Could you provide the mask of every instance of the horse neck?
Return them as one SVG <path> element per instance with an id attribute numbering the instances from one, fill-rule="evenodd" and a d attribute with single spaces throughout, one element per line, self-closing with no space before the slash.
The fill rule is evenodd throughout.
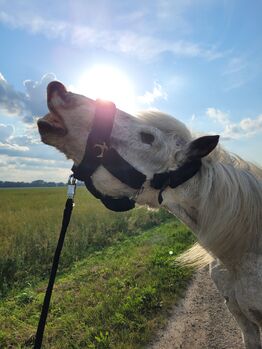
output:
<path id="1" fill-rule="evenodd" d="M 203 161 L 201 172 L 185 184 L 169 193 L 169 209 L 191 228 L 197 237 L 202 246 L 211 252 L 226 264 L 234 264 L 240 260 L 246 251 L 261 248 L 262 241 L 259 241 L 259 224 L 261 224 L 261 214 L 262 196 L 261 185 L 251 173 L 233 167 L 232 165 L 227 165 L 210 161 Z"/>

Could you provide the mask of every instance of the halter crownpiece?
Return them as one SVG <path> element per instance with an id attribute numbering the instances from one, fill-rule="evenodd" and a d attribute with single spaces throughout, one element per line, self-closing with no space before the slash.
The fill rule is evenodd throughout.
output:
<path id="1" fill-rule="evenodd" d="M 135 205 L 135 200 L 126 196 L 114 197 L 109 196 L 102 193 L 97 190 L 94 185 L 91 177 L 99 166 L 105 167 L 112 175 L 125 184 L 133 189 L 140 190 L 147 178 L 144 174 L 134 168 L 133 166 L 120 156 L 118 152 L 111 146 L 110 141 L 112 131 L 116 112 L 116 107 L 114 103 L 100 100 L 96 100 L 96 109 L 91 131 L 88 137 L 84 156 L 81 162 L 78 166 L 74 165 L 72 169 L 75 178 L 85 182 L 86 188 L 110 210 L 121 212 L 131 210 Z M 174 188 L 188 180 L 196 174 L 201 167 L 201 159 L 191 160 L 175 170 L 163 173 L 154 174 L 150 182 L 152 188 L 159 190 L 159 194 L 158 199 L 160 205 L 163 202 L 162 193 L 168 186 Z"/>

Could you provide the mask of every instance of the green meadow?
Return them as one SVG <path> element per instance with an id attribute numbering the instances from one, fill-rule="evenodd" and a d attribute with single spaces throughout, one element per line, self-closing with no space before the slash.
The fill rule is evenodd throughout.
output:
<path id="1" fill-rule="evenodd" d="M 163 210 L 155 211 L 140 208 L 124 213 L 114 213 L 103 207 L 100 202 L 89 195 L 85 188 L 81 187 L 76 189 L 75 206 L 66 237 L 54 290 L 42 348 L 113 348 L 144 348 L 159 328 L 164 325 L 169 309 L 182 295 L 192 274 L 192 270 L 178 265 L 175 260 L 176 256 L 190 246 L 194 241 L 192 233 L 175 218 Z M 6 189 L 0 191 L 0 344 L 0 348 L 32 348 L 42 303 L 60 227 L 66 195 L 66 188 L 41 188 L 37 189 Z"/>

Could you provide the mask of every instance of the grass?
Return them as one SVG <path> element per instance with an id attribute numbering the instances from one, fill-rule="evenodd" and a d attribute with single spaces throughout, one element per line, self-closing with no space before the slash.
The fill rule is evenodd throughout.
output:
<path id="1" fill-rule="evenodd" d="M 4 297 L 13 289 L 24 287 L 29 284 L 35 283 L 48 276 L 54 251 L 60 230 L 61 219 L 66 198 L 66 188 L 40 188 L 36 189 L 1 190 L 0 213 L 0 234 L 1 238 L 0 251 L 0 298 Z M 99 250 L 115 242 L 120 241 L 130 235 L 137 234 L 139 229 L 145 229 L 159 224 L 171 216 L 164 212 L 147 212 L 146 208 L 124 213 L 115 213 L 108 210 L 101 205 L 99 201 L 90 196 L 84 188 L 78 188 L 75 200 L 76 206 L 72 215 L 70 226 L 63 249 L 63 253 L 60 263 L 60 271 L 64 271 L 71 266 L 73 262 L 79 261 L 93 251 Z"/>
<path id="2" fill-rule="evenodd" d="M 189 246 L 194 240 L 191 233 L 175 219 L 162 211 L 156 212 L 137 209 L 124 214 L 115 214 L 103 208 L 96 200 L 91 199 L 82 188 L 77 194 L 75 209 L 66 242 L 58 278 L 56 282 L 46 329 L 43 348 L 95 348 L 132 349 L 143 348 L 166 318 L 166 313 L 170 307 L 182 294 L 193 271 L 176 265 L 175 256 Z M 47 280 L 46 280 L 59 228 L 64 198 L 63 189 L 29 190 L 2 191 L 9 202 L 11 208 L 4 213 L 2 209 L 1 225 L 5 234 L 4 245 L 9 249 L 4 260 L 2 253 L 6 250 L 1 246 L 1 263 L 8 265 L 7 260 L 13 260 L 14 269 L 12 279 L 2 272 L 5 277 L 5 286 L 0 304 L 0 348 L 28 348 L 32 347 Z M 13 208 L 14 228 L 10 214 Z M 41 279 L 36 273 L 41 273 Z"/>

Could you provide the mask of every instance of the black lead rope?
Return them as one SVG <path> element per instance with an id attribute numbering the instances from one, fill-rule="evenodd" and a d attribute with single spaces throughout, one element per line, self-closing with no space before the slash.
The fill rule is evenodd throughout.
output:
<path id="1" fill-rule="evenodd" d="M 61 230 L 54 257 L 48 285 L 46 291 L 41 313 L 36 334 L 35 344 L 34 345 L 34 349 L 41 349 L 42 343 L 45 327 L 47 317 L 51 298 L 54 284 L 57 271 L 59 263 L 60 256 L 62 249 L 64 241 L 67 228 L 69 224 L 74 204 L 73 198 L 75 193 L 76 182 L 73 176 L 69 176 L 67 199 L 64 210 L 62 223 Z"/>

